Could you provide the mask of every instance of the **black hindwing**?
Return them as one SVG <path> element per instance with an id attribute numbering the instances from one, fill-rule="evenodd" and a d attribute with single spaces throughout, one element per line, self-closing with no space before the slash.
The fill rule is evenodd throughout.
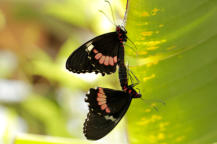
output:
<path id="1" fill-rule="evenodd" d="M 131 102 L 132 98 L 126 93 L 122 91 L 115 90 L 104 88 L 98 88 L 96 89 L 90 89 L 90 93 L 87 96 L 86 102 L 90 103 L 89 104 L 89 112 L 85 121 L 83 131 L 87 139 L 96 140 L 101 138 L 108 134 L 118 123 L 122 118 L 126 112 Z M 103 104 L 101 105 L 98 103 L 101 102 L 98 98 L 102 98 L 103 96 L 100 97 L 100 93 L 104 95 L 106 100 L 105 103 L 107 106 L 103 111 L 103 107 L 102 109 Z M 106 111 L 108 107 L 109 111 Z"/>

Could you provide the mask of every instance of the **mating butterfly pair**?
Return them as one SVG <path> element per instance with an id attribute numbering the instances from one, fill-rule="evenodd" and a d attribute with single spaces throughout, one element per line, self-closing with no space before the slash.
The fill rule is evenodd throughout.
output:
<path id="1" fill-rule="evenodd" d="M 123 27 L 117 26 L 116 28 L 116 32 L 112 32 L 101 35 L 87 42 L 81 46 L 71 54 L 66 63 L 66 68 L 70 71 L 77 73 L 93 72 L 97 73 L 101 73 L 102 75 L 114 73 L 118 64 L 119 68 L 119 78 L 121 86 L 123 91 L 104 88 L 99 87 L 95 89 L 91 88 L 88 94 L 86 94 L 87 98 L 84 100 L 89 103 L 89 112 L 85 121 L 83 131 L 87 139 L 97 140 L 103 137 L 111 131 L 119 122 L 126 112 L 131 102 L 132 98 L 138 98 L 142 96 L 133 89 L 133 85 L 128 85 L 127 71 L 124 62 L 124 48 L 123 43 L 127 41 L 126 31 Z"/>

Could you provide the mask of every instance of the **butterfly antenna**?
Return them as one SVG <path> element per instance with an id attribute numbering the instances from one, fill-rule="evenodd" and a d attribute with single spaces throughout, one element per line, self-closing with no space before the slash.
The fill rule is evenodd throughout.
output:
<path id="1" fill-rule="evenodd" d="M 129 68 L 129 64 L 127 64 L 127 72 L 129 77 L 132 84 L 133 86 L 133 79 L 131 75 L 130 76 Z"/>
<path id="2" fill-rule="evenodd" d="M 123 45 L 127 46 L 133 50 L 133 53 L 134 51 L 137 56 L 138 56 L 137 50 L 133 49 L 135 48 L 131 46 L 126 44 L 126 43 Z"/>
<path id="3" fill-rule="evenodd" d="M 141 94 L 140 89 L 139 88 L 135 88 L 139 91 L 139 94 Z"/>
<path id="4" fill-rule="evenodd" d="M 166 104 L 163 100 L 158 100 L 160 99 L 156 100 L 149 100 L 151 99 L 147 100 L 149 99 L 144 99 L 141 97 L 142 100 L 146 102 L 153 103 L 152 105 L 157 105 L 154 103 L 159 103 L 163 105 L 167 105 Z"/>
<path id="5" fill-rule="evenodd" d="M 117 25 L 115 19 L 113 11 L 111 4 L 108 0 L 105 0 L 105 2 L 107 2 L 109 4 L 112 15 L 113 20 L 115 25 Z"/>
<path id="6" fill-rule="evenodd" d="M 127 40 L 132 44 L 133 44 L 134 47 L 130 46 L 125 43 L 126 46 L 130 47 L 136 53 L 136 56 L 138 56 L 137 50 L 139 49 L 137 47 L 133 41 L 127 37 Z M 134 48 L 135 47 L 135 48 Z"/>
<path id="7" fill-rule="evenodd" d="M 134 83 L 134 86 L 138 85 L 140 82 L 139 80 L 134 73 L 130 70 L 129 69 L 130 73 L 131 74 L 132 74 L 136 80 L 138 82 Z"/>
<path id="8" fill-rule="evenodd" d="M 135 44 L 131 39 L 127 38 L 134 46 L 136 49 L 137 50 L 138 49 L 136 45 Z"/>
<path id="9" fill-rule="evenodd" d="M 101 10 L 98 11 L 100 12 L 108 19 L 110 23 L 116 26 L 117 25 L 113 22 L 111 20 L 105 12 Z"/>
<path id="10" fill-rule="evenodd" d="M 144 101 L 145 103 L 149 102 L 147 103 L 151 103 L 151 107 L 156 111 L 159 112 L 158 107 L 155 105 L 157 104 L 152 102 L 154 101 L 160 103 L 163 105 L 166 105 L 165 102 L 164 102 L 161 100 L 146 100 L 141 97 L 140 99 Z"/>
<path id="11" fill-rule="evenodd" d="M 158 108 L 156 106 L 152 106 L 155 110 L 155 111 L 159 112 Z"/>
<path id="12" fill-rule="evenodd" d="M 128 70 L 128 75 L 129 75 L 132 86 L 134 87 L 134 82 L 132 77 L 129 72 Z"/>
<path id="13" fill-rule="evenodd" d="M 128 67 L 127 68 L 127 72 L 129 76 L 130 80 L 132 84 L 131 86 L 133 86 L 133 87 L 139 84 L 141 82 L 139 80 L 135 75 L 129 68 L 129 65 L 127 65 Z M 135 83 L 133 78 L 134 77 L 136 80 L 136 81 Z M 132 74 L 132 75 L 131 76 L 131 74 Z M 132 76 L 133 74 L 133 77 Z"/>
<path id="14" fill-rule="evenodd" d="M 127 0 L 126 6 L 125 13 L 122 25 L 125 27 L 126 23 L 127 16 L 128 12 L 128 4 L 129 0 Z"/>
<path id="15" fill-rule="evenodd" d="M 131 43 L 132 43 L 135 48 L 135 50 L 132 46 L 131 48 L 136 54 L 137 57 L 138 55 L 137 50 L 138 50 L 137 46 L 135 44 L 131 39 L 127 38 L 127 40 Z"/>

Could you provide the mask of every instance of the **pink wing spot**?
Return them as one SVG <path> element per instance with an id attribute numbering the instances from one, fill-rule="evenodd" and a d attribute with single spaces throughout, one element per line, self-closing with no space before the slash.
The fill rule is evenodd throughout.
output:
<path id="1" fill-rule="evenodd" d="M 101 110 L 105 110 L 107 106 L 108 105 L 105 104 L 101 105 Z"/>
<path id="2" fill-rule="evenodd" d="M 98 53 L 98 50 L 94 49 L 93 50 L 93 51 L 95 54 Z"/>
<path id="3" fill-rule="evenodd" d="M 106 99 L 101 97 L 99 97 L 98 96 L 97 101 L 103 102 L 101 101 L 106 101 Z"/>
<path id="4" fill-rule="evenodd" d="M 99 87 L 98 90 L 99 88 L 99 93 L 104 94 L 103 88 Z"/>
<path id="5" fill-rule="evenodd" d="M 104 63 L 104 65 L 108 66 L 109 64 L 109 56 L 106 56 Z"/>
<path id="6" fill-rule="evenodd" d="M 114 66 L 114 62 L 112 57 L 109 57 L 109 64 L 112 66 Z"/>
<path id="7" fill-rule="evenodd" d="M 98 53 L 95 55 L 95 59 L 97 59 L 97 60 L 101 58 L 102 57 L 102 53 Z"/>
<path id="8" fill-rule="evenodd" d="M 103 64 L 105 59 L 105 56 L 102 56 L 99 61 L 100 64 Z"/>
<path id="9" fill-rule="evenodd" d="M 100 87 L 98 88 L 99 92 L 102 91 L 102 88 Z"/>
<path id="10" fill-rule="evenodd" d="M 98 95 L 99 98 L 103 98 L 106 99 L 106 96 L 102 94 L 103 95 Z"/>
<path id="11" fill-rule="evenodd" d="M 108 107 L 104 110 L 108 113 L 110 113 L 111 112 L 109 108 Z"/>
<path id="12" fill-rule="evenodd" d="M 103 96 L 103 94 L 99 93 L 97 93 L 98 98 L 99 97 Z"/>
<path id="13" fill-rule="evenodd" d="M 114 59 L 114 63 L 117 63 L 117 56 L 116 56 L 112 59 Z"/>
<path id="14" fill-rule="evenodd" d="M 106 105 L 106 101 L 100 101 L 99 100 L 98 105 Z"/>

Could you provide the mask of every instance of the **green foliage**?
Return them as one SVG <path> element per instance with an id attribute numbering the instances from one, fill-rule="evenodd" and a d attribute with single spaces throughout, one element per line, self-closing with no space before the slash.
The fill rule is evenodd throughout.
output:
<path id="1" fill-rule="evenodd" d="M 25 112 L 27 113 L 35 119 L 41 122 L 41 123 L 45 129 L 47 134 L 55 136 L 67 136 L 69 137 L 70 135 L 66 128 L 66 119 L 64 119 L 64 116 L 61 110 L 56 104 L 49 100 L 41 96 L 37 95 L 31 95 L 33 96 L 28 96 L 30 97 L 21 104 L 22 108 L 26 110 Z"/>
<path id="2" fill-rule="evenodd" d="M 131 50 L 127 50 L 130 67 L 138 77 L 141 82 L 139 86 L 142 94 L 147 103 L 140 100 L 134 100 L 129 110 L 128 116 L 129 126 L 129 139 L 134 144 L 139 144 L 143 143 L 152 144 L 204 144 L 216 142 L 217 132 L 217 113 L 216 109 L 217 101 L 216 89 L 217 83 L 217 35 L 217 18 L 217 1 L 213 0 L 208 1 L 184 0 L 185 1 L 175 0 L 164 1 L 154 0 L 150 1 L 146 0 L 136 0 L 130 1 L 127 25 L 128 36 L 137 46 L 138 57 L 133 54 L 130 55 Z M 163 100 L 165 105 L 156 101 Z M 157 107 L 158 111 L 153 110 Z"/>

